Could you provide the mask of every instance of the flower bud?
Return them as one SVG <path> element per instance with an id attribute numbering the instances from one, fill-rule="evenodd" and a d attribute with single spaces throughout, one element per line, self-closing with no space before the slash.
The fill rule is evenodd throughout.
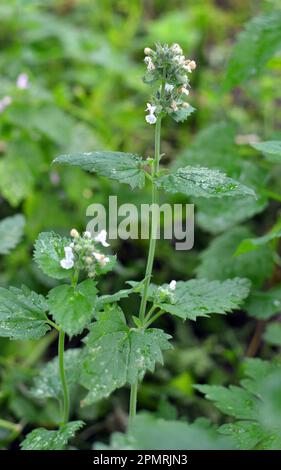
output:
<path id="1" fill-rule="evenodd" d="M 80 236 L 78 231 L 74 228 L 70 231 L 70 233 L 71 237 L 75 238 L 79 238 Z"/>
<path id="2" fill-rule="evenodd" d="M 171 104 L 171 109 L 172 107 L 173 111 L 177 111 L 178 109 L 178 107 L 175 101 L 174 100 Z"/>
<path id="3" fill-rule="evenodd" d="M 183 52 L 181 47 L 178 45 L 180 44 L 174 43 L 171 48 L 172 51 L 177 54 L 182 54 L 182 52 Z"/>
<path id="4" fill-rule="evenodd" d="M 151 54 L 153 51 L 151 48 L 147 47 L 144 49 L 145 56 L 146 55 L 151 55 Z"/>
<path id="5" fill-rule="evenodd" d="M 185 102 L 183 102 L 182 105 L 183 108 L 187 108 L 191 105 L 189 103 Z"/>

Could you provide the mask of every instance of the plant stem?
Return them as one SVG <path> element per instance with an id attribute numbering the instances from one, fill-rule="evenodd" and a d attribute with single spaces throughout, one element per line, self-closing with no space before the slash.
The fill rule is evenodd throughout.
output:
<path id="1" fill-rule="evenodd" d="M 137 400 L 137 394 L 138 386 L 138 382 L 137 382 L 131 385 L 130 398 L 130 399 L 129 420 L 128 425 L 129 432 L 132 431 L 133 425 L 133 421 L 136 414 Z"/>
<path id="2" fill-rule="evenodd" d="M 144 320 L 147 301 L 148 290 L 150 283 L 155 253 L 156 241 L 158 227 L 156 218 L 154 218 L 152 213 L 151 221 L 150 242 L 149 246 L 149 250 L 146 269 L 145 276 L 145 280 L 141 302 L 139 317 L 142 322 Z M 161 117 L 160 115 L 156 123 L 155 134 L 155 155 L 153 169 L 153 178 L 157 174 L 159 169 L 160 149 L 161 123 Z M 152 197 L 151 204 L 157 204 L 157 188 L 152 178 Z"/>
<path id="3" fill-rule="evenodd" d="M 20 424 L 16 424 L 3 419 L 0 419 L 0 428 L 3 428 L 9 430 L 13 432 L 19 432 L 21 430 L 21 426 Z"/>
<path id="4" fill-rule="evenodd" d="M 157 232 L 158 229 L 157 218 L 153 217 L 153 208 L 152 211 L 150 237 L 149 249 L 146 270 L 145 275 L 145 279 L 139 314 L 140 322 L 144 324 L 148 293 L 152 272 L 155 252 Z M 161 116 L 159 116 L 156 123 L 155 134 L 155 153 L 152 177 L 152 204 L 156 204 L 158 196 L 157 193 L 157 188 L 154 182 L 154 178 L 157 174 L 159 170 L 160 150 L 161 124 Z M 129 414 L 129 430 L 132 430 L 132 425 L 133 419 L 136 414 L 138 381 L 137 383 L 131 385 Z"/>
<path id="5" fill-rule="evenodd" d="M 63 394 L 63 409 L 62 420 L 61 424 L 63 425 L 67 424 L 67 423 L 69 419 L 69 410 L 70 406 L 69 393 L 68 387 L 66 379 L 64 364 L 64 349 L 65 333 L 61 330 L 59 333 L 59 344 L 58 348 L 59 358 L 59 368 Z"/>

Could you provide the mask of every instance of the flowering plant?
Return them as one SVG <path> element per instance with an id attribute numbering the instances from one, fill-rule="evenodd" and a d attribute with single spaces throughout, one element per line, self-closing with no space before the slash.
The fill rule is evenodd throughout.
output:
<path id="1" fill-rule="evenodd" d="M 195 320 L 199 317 L 230 312 L 241 304 L 250 291 L 248 279 L 235 278 L 224 281 L 209 281 L 204 279 L 183 281 L 170 280 L 161 287 L 151 283 L 158 227 L 156 219 L 151 216 L 149 249 L 144 279 L 138 282 L 130 281 L 130 287 L 109 295 L 98 295 L 98 282 L 114 265 L 115 257 L 102 251 L 109 247 L 104 229 L 96 237 L 87 231 L 81 235 L 73 228 L 66 238 L 52 232 L 41 233 L 35 243 L 34 258 L 44 274 L 63 283 L 51 289 L 46 298 L 31 291 L 26 287 L 5 289 L 0 287 L 0 335 L 16 339 L 37 339 L 43 336 L 53 327 L 59 333 L 58 358 L 43 370 L 36 382 L 33 392 L 37 397 L 49 396 L 61 402 L 61 418 L 56 431 L 39 428 L 28 434 L 22 445 L 22 449 L 37 450 L 48 449 L 55 450 L 65 448 L 68 441 L 83 424 L 81 421 L 69 421 L 71 413 L 71 391 L 74 383 L 79 383 L 86 392 L 81 405 L 91 404 L 111 394 L 115 389 L 130 385 L 128 433 L 133 433 L 137 406 L 138 386 L 147 371 L 153 372 L 157 363 L 163 363 L 162 352 L 172 347 L 169 335 L 157 327 L 151 327 L 161 315 L 169 314 L 184 320 Z M 160 171 L 161 148 L 161 122 L 167 116 L 173 118 L 176 122 L 185 120 L 194 109 L 186 101 L 190 88 L 188 76 L 196 67 L 195 61 L 185 59 L 181 47 L 175 43 L 171 46 L 157 44 L 155 50 L 145 48 L 145 63 L 148 68 L 143 81 L 153 87 L 152 97 L 147 106 L 146 122 L 155 125 L 155 155 L 148 169 L 146 160 L 135 154 L 118 152 L 102 151 L 58 156 L 53 163 L 72 165 L 130 185 L 132 189 L 137 187 L 142 188 L 147 180 L 151 186 L 153 203 L 157 202 L 159 189 L 166 192 L 205 197 L 255 196 L 253 190 L 217 171 L 201 167 L 186 167 L 173 171 Z M 140 295 L 139 312 L 132 312 L 127 320 L 118 302 L 133 293 Z M 65 335 L 72 337 L 88 330 L 82 349 L 64 351 Z M 52 374 L 52 383 L 50 379 L 50 367 Z"/>

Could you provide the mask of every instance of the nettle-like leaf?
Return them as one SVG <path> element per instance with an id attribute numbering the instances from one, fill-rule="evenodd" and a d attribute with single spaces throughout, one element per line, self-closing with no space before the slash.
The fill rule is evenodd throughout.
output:
<path id="1" fill-rule="evenodd" d="M 48 300 L 49 310 L 56 323 L 70 336 L 76 335 L 82 332 L 84 329 L 90 322 L 93 316 L 97 290 L 93 281 L 88 279 L 75 286 L 67 285 L 61 285 L 54 288 L 48 293 Z"/>
<path id="2" fill-rule="evenodd" d="M 0 336 L 12 339 L 38 339 L 43 336 L 50 328 L 47 322 L 46 312 L 48 308 L 47 304 L 43 296 L 39 295 L 31 291 L 26 287 L 24 286 L 20 289 L 12 287 L 8 289 L 0 288 Z"/>
<path id="3" fill-rule="evenodd" d="M 73 269 L 67 270 L 61 267 L 60 262 L 65 256 L 64 247 L 68 246 L 71 242 L 71 239 L 63 237 L 53 232 L 42 232 L 39 236 L 35 243 L 34 252 L 34 259 L 44 274 L 56 279 L 60 279 L 69 278 L 73 272 Z"/>
<path id="4" fill-rule="evenodd" d="M 107 396 L 117 388 L 121 387 L 127 383 L 132 384 L 142 379 L 147 369 L 153 373 L 156 362 L 163 363 L 162 351 L 171 348 L 169 341 L 170 336 L 159 329 L 150 329 L 142 330 L 128 327 L 122 310 L 116 305 L 108 305 L 103 312 L 99 312 L 97 321 L 92 326 L 90 332 L 86 340 L 86 347 L 84 353 L 80 383 L 90 391 L 84 401 L 86 405 L 97 401 L 103 397 Z"/>
<path id="5" fill-rule="evenodd" d="M 33 396 L 39 399 L 54 398 L 60 401 L 62 398 L 62 390 L 61 381 L 59 373 L 59 361 L 58 357 L 56 357 L 50 361 L 41 369 L 39 375 L 34 380 L 34 385 L 31 391 Z M 78 383 L 80 375 L 80 370 L 81 350 L 77 348 L 73 348 L 66 351 L 64 355 L 64 365 L 66 378 L 70 392 Z"/>
<path id="6" fill-rule="evenodd" d="M 101 296 L 97 298 L 96 306 L 95 307 L 96 311 L 101 310 L 106 304 L 110 304 L 115 303 L 124 298 L 126 298 L 130 295 L 134 293 L 139 292 L 140 288 L 143 284 L 144 280 L 139 282 L 133 282 L 133 287 L 126 289 L 122 289 L 119 291 L 113 294 L 109 294 Z M 129 284 L 133 281 L 128 281 L 128 285 Z"/>
<path id="7" fill-rule="evenodd" d="M 210 244 L 208 248 L 203 251 L 200 257 L 201 263 L 197 269 L 198 278 L 206 278 L 210 280 L 222 280 L 235 277 L 246 277 L 250 279 L 254 285 L 258 287 L 262 285 L 263 281 L 271 275 L 274 266 L 273 257 L 273 253 L 270 247 L 266 245 L 260 246 L 257 250 L 242 254 L 239 256 L 235 256 L 235 252 L 241 241 L 247 238 L 251 238 L 252 234 L 247 228 L 242 227 L 236 227 L 221 235 L 214 239 Z"/>
<path id="8" fill-rule="evenodd" d="M 182 281 L 177 282 L 175 291 L 172 291 L 161 303 L 161 296 L 159 296 L 159 287 L 150 285 L 148 299 L 162 310 L 177 316 L 185 320 L 187 319 L 194 320 L 198 317 L 208 317 L 211 313 L 224 314 L 238 308 L 239 306 L 248 295 L 250 290 L 250 284 L 249 280 L 240 278 L 223 281 L 225 282 L 192 279 L 186 282 Z M 160 290 L 169 292 L 169 287 L 167 284 L 160 287 Z M 170 303 L 167 299 L 170 298 Z"/>
<path id="9" fill-rule="evenodd" d="M 262 320 L 267 320 L 281 311 L 281 287 L 275 287 L 266 291 L 253 291 L 248 298 L 245 303 L 243 307 L 250 316 Z"/>
<path id="10" fill-rule="evenodd" d="M 177 122 L 184 122 L 195 110 L 195 108 L 190 105 L 187 107 L 178 109 L 178 111 L 171 113 L 171 117 Z"/>
<path id="11" fill-rule="evenodd" d="M 263 336 L 264 340 L 268 343 L 274 346 L 281 346 L 281 323 L 276 322 L 268 324 L 265 331 L 265 332 Z"/>
<path id="12" fill-rule="evenodd" d="M 202 167 L 194 167 L 188 166 L 175 171 L 177 172 L 164 174 L 155 179 L 155 183 L 158 187 L 168 192 L 175 193 L 181 193 L 188 196 L 199 197 L 204 197 L 208 198 L 212 197 L 235 196 L 248 196 L 255 197 L 255 193 L 254 190 L 226 176 L 223 172 Z"/>
<path id="13" fill-rule="evenodd" d="M 99 444 L 94 445 L 94 449 L 105 450 L 103 449 L 120 450 L 185 450 L 216 450 L 230 449 L 234 448 L 234 444 L 231 439 L 221 435 L 217 432 L 217 428 L 204 418 L 198 419 L 192 423 L 181 421 L 161 419 L 147 413 L 143 413 L 136 416 L 132 428 L 132 432 L 128 434 L 114 433 L 111 437 L 110 447 Z"/>
<path id="14" fill-rule="evenodd" d="M 245 30 L 239 34 L 237 43 L 234 48 L 233 53 L 228 65 L 227 74 L 225 84 L 228 89 L 233 87 L 248 79 L 256 76 L 260 74 L 269 60 L 279 49 L 281 45 L 281 31 L 280 27 L 281 19 L 281 13 L 279 9 L 275 11 L 256 17 L 246 24 Z"/>
<path id="15" fill-rule="evenodd" d="M 266 141 L 264 142 L 254 143 L 250 145 L 257 150 L 263 153 L 266 159 L 267 160 L 273 163 L 281 163 L 281 141 Z"/>
<path id="16" fill-rule="evenodd" d="M 140 156 L 129 153 L 106 151 L 95 151 L 97 152 L 77 153 L 78 154 L 62 155 L 58 156 L 54 161 L 54 163 L 65 164 L 76 166 L 90 172 L 95 172 L 98 174 L 123 183 L 129 184 L 132 189 L 137 188 L 142 188 L 145 183 L 145 173 L 143 168 L 145 164 L 145 162 Z"/>
<path id="17" fill-rule="evenodd" d="M 25 218 L 21 214 L 17 214 L 17 215 L 6 218 L 0 222 L 0 254 L 6 254 L 10 252 L 14 248 L 15 248 L 20 241 L 23 235 L 23 231 L 25 223 Z"/>
<path id="18" fill-rule="evenodd" d="M 242 241 L 237 248 L 235 255 L 238 256 L 244 253 L 246 253 L 253 250 L 256 250 L 259 246 L 264 245 L 271 242 L 272 240 L 277 239 L 281 237 L 281 229 L 277 230 L 274 230 L 263 236 L 255 238 L 249 238 Z"/>
<path id="19" fill-rule="evenodd" d="M 62 426 L 57 430 L 48 430 L 41 428 L 36 429 L 27 435 L 25 439 L 21 444 L 21 450 L 64 450 L 66 447 L 69 440 L 74 437 L 75 433 L 83 427 L 84 423 L 81 421 L 74 421 Z"/>
<path id="20" fill-rule="evenodd" d="M 220 431 L 222 434 L 230 436 L 235 440 L 238 447 L 244 449 L 279 449 L 281 441 L 280 424 L 281 408 L 279 400 L 279 409 L 275 409 L 273 414 L 272 403 L 272 392 L 276 397 L 277 385 L 280 391 L 280 379 L 281 365 L 259 359 L 247 359 L 245 362 L 245 374 L 247 378 L 241 381 L 241 386 L 232 386 L 228 387 L 212 385 L 196 385 L 196 389 L 205 394 L 206 398 L 214 402 L 215 406 L 225 414 L 239 420 L 232 423 L 221 426 Z M 278 413 L 278 424 L 273 415 Z M 276 384 L 276 376 L 278 380 L 278 384 Z"/>

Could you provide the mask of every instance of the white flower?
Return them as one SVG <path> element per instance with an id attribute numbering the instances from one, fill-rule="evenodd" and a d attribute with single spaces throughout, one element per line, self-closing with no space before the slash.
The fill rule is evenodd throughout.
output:
<path id="1" fill-rule="evenodd" d="M 172 280 L 169 285 L 169 289 L 172 291 L 175 291 L 177 282 L 174 280 Z"/>
<path id="2" fill-rule="evenodd" d="M 144 49 L 144 51 L 145 55 L 149 55 L 153 52 L 151 48 L 147 47 Z"/>
<path id="3" fill-rule="evenodd" d="M 84 238 L 91 239 L 91 232 L 89 231 L 85 231 L 83 235 L 84 235 Z"/>
<path id="4" fill-rule="evenodd" d="M 4 111 L 12 102 L 12 98 L 9 96 L 4 96 L 0 102 L 0 113 Z"/>
<path id="5" fill-rule="evenodd" d="M 194 70 L 196 69 L 196 62 L 193 60 L 187 60 L 183 66 L 185 70 L 186 70 L 190 73 Z"/>
<path id="6" fill-rule="evenodd" d="M 156 115 L 155 117 L 154 113 L 156 110 L 156 106 L 152 105 L 149 103 L 147 103 L 147 106 L 146 111 L 150 112 L 149 113 L 145 118 L 147 123 L 151 124 L 155 124 L 157 120 Z"/>
<path id="7" fill-rule="evenodd" d="M 17 80 L 16 85 L 18 89 L 25 89 L 29 88 L 29 79 L 27 74 L 26 73 L 22 73 L 18 76 Z"/>
<path id="8" fill-rule="evenodd" d="M 151 71 L 155 69 L 155 66 L 151 58 L 152 57 L 146 56 L 144 60 L 144 62 L 145 62 L 147 66 L 147 70 Z"/>
<path id="9" fill-rule="evenodd" d="M 104 247 L 108 247 L 109 245 L 106 241 L 107 233 L 105 229 L 104 229 L 93 239 L 97 242 L 101 243 Z"/>
<path id="10" fill-rule="evenodd" d="M 180 44 L 174 43 L 171 48 L 172 51 L 177 54 L 182 54 L 182 48 L 178 45 Z"/>
<path id="11" fill-rule="evenodd" d="M 147 106 L 146 111 L 150 111 L 148 112 L 153 114 L 156 110 L 156 106 L 152 105 L 149 103 L 147 103 Z"/>
<path id="12" fill-rule="evenodd" d="M 99 262 L 101 266 L 105 266 L 110 260 L 110 258 L 105 256 L 106 255 L 97 252 L 93 252 L 93 255 L 98 262 Z"/>
<path id="13" fill-rule="evenodd" d="M 150 124 L 155 124 L 157 120 L 156 116 L 153 114 L 149 114 L 145 116 L 146 122 Z"/>
<path id="14" fill-rule="evenodd" d="M 167 93 L 171 92 L 174 88 L 175 87 L 171 84 L 166 83 L 165 86 L 165 90 Z"/>
<path id="15" fill-rule="evenodd" d="M 60 264 L 62 268 L 67 269 L 71 269 L 74 265 L 74 255 L 71 246 L 66 246 L 65 248 L 64 246 L 65 258 L 60 261 Z"/>

